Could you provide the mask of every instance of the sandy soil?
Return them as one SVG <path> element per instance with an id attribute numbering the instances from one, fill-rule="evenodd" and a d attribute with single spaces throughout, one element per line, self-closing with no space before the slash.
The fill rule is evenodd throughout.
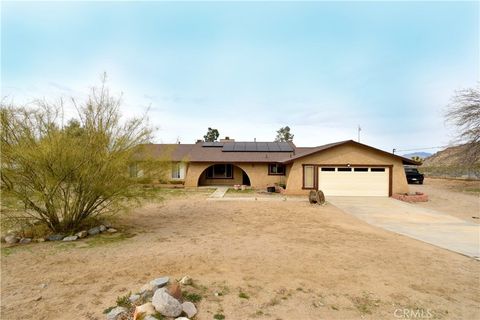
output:
<path id="1" fill-rule="evenodd" d="M 114 304 L 116 297 L 138 289 L 150 279 L 165 275 L 177 278 L 187 274 L 194 278 L 198 289 L 203 296 L 196 319 L 213 319 L 214 314 L 223 314 L 228 319 L 405 319 L 404 312 L 418 312 L 436 319 L 478 319 L 480 315 L 480 262 L 430 245 L 370 226 L 331 206 L 313 206 L 305 202 L 274 201 L 270 202 L 224 202 L 206 201 L 203 196 L 180 196 L 162 203 L 150 204 L 122 217 L 118 223 L 123 231 L 134 237 L 124 237 L 118 234 L 70 243 L 42 243 L 2 249 L 1 319 L 104 319 L 103 310 Z M 213 292 L 223 292 L 222 296 L 216 297 Z M 248 299 L 238 297 L 241 291 Z"/>
<path id="2" fill-rule="evenodd" d="M 412 192 L 418 191 L 426 193 L 429 197 L 429 201 L 424 203 L 416 203 L 415 205 L 433 209 L 442 212 L 452 215 L 470 222 L 480 223 L 480 193 L 476 192 L 469 192 L 469 190 L 480 190 L 480 181 L 474 181 L 454 180 L 444 179 L 426 178 L 423 185 L 417 185 L 413 184 L 408 186 Z"/>

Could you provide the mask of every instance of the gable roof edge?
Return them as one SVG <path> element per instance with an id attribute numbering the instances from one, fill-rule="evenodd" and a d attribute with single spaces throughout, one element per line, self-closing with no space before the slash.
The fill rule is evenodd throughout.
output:
<path id="1" fill-rule="evenodd" d="M 421 165 L 421 163 L 401 156 L 390 153 L 380 149 L 375 148 L 371 146 L 357 142 L 353 140 L 346 140 L 342 141 L 328 145 L 325 145 L 323 149 L 322 146 L 314 147 L 311 149 L 316 149 L 309 152 L 305 153 L 296 157 L 291 158 L 283 162 L 284 164 L 288 164 L 293 162 L 304 157 L 325 151 L 342 145 L 349 144 L 359 145 L 359 146 L 385 154 L 392 157 L 397 158 L 401 160 L 403 164 L 416 165 Z"/>

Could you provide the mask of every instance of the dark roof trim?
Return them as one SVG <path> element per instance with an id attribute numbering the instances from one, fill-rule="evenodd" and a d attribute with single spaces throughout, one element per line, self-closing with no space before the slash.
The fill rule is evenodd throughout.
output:
<path id="1" fill-rule="evenodd" d="M 312 148 L 311 152 L 304 153 L 301 155 L 294 157 L 283 162 L 283 163 L 287 164 L 295 161 L 298 159 L 314 154 L 327 150 L 343 145 L 350 144 L 357 145 L 369 149 L 373 151 L 379 152 L 392 157 L 402 160 L 403 164 L 417 165 L 421 165 L 421 163 L 401 156 L 397 155 L 375 148 L 368 145 L 357 142 L 353 140 L 347 140 L 337 143 L 333 143 L 329 145 L 321 146 L 316 148 Z"/>

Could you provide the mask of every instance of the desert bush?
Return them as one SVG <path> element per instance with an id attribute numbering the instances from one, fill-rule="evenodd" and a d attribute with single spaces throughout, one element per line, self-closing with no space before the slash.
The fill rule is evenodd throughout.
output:
<path id="1" fill-rule="evenodd" d="M 10 210 L 2 210 L 2 214 L 21 211 L 33 221 L 37 221 L 45 225 L 54 232 L 68 232 L 75 231 L 85 219 L 116 212 L 130 203 L 129 199 L 135 199 L 136 195 L 132 190 L 136 180 L 129 177 L 128 168 L 133 153 L 138 145 L 149 142 L 152 133 L 146 116 L 123 120 L 120 113 L 121 98 L 112 96 L 103 81 L 101 88 L 93 88 L 88 98 L 82 103 L 72 100 L 78 112 L 78 118 L 62 124 L 63 103 L 51 104 L 44 101 L 37 101 L 33 107 L 27 107 L 2 104 L 0 109 L 1 137 L 1 186 L 2 196 L 13 200 L 1 205 Z"/>

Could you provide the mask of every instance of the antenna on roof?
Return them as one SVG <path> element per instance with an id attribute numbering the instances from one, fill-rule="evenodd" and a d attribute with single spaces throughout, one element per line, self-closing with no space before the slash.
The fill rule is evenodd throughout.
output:
<path id="1" fill-rule="evenodd" d="M 358 125 L 358 142 L 360 142 L 360 134 L 361 130 L 362 130 L 360 125 Z"/>
<path id="2" fill-rule="evenodd" d="M 254 142 L 256 142 L 256 138 L 254 138 Z"/>

